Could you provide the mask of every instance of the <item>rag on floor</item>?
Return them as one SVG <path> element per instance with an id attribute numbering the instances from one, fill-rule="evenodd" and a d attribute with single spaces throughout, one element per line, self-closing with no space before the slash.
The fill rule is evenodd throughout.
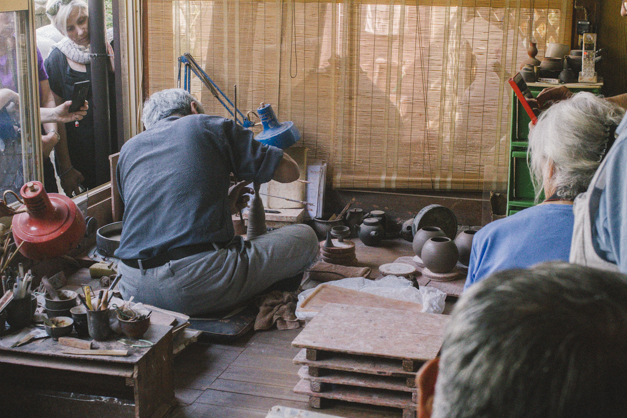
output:
<path id="1" fill-rule="evenodd" d="M 301 327 L 305 323 L 297 318 L 295 314 L 296 305 L 298 300 L 297 293 L 275 290 L 261 297 L 257 303 L 260 309 L 255 321 L 254 327 L 255 331 L 260 330 L 266 330 L 272 328 L 275 323 L 278 330 L 296 329 Z"/>

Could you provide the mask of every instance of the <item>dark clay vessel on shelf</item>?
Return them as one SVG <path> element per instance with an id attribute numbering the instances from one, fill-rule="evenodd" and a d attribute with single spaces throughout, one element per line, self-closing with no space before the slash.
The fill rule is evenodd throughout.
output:
<path id="1" fill-rule="evenodd" d="M 379 246 L 384 237 L 385 232 L 383 227 L 377 218 L 366 218 L 360 226 L 358 235 L 361 240 L 365 245 L 370 246 Z"/>
<path id="2" fill-rule="evenodd" d="M 474 236 L 477 231 L 473 230 L 467 230 L 460 232 L 454 241 L 458 249 L 459 255 L 459 261 L 463 266 L 468 266 L 469 261 L 472 247 L 472 243 Z"/>
<path id="3" fill-rule="evenodd" d="M 428 226 L 422 228 L 417 231 L 414 237 L 412 244 L 412 248 L 415 254 L 419 257 L 421 257 L 421 253 L 424 245 L 430 238 L 437 237 L 445 237 L 446 235 L 442 229 L 438 227 L 432 226 Z"/>
<path id="4" fill-rule="evenodd" d="M 422 249 L 421 256 L 422 260 L 426 267 L 432 272 L 442 274 L 451 272 L 455 267 L 459 259 L 459 255 L 457 247 L 453 241 L 447 237 L 435 237 L 428 240 L 424 245 Z"/>

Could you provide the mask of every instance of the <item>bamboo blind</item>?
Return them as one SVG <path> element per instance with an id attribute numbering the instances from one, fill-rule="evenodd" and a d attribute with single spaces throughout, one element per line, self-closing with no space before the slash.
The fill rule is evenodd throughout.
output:
<path id="1" fill-rule="evenodd" d="M 232 100 L 234 84 L 238 89 L 238 107 L 243 110 L 255 110 L 261 102 L 271 103 L 281 121 L 293 120 L 303 135 L 302 144 L 310 149 L 309 156 L 328 160 L 334 187 L 351 188 L 453 190 L 502 190 L 506 187 L 508 166 L 507 147 L 510 95 L 506 82 L 525 60 L 529 37 L 537 39 L 540 59 L 548 42 L 568 42 L 573 0 L 412 0 L 227 0 L 205 1 L 177 0 L 147 0 L 147 37 L 145 78 L 149 93 L 176 86 L 177 57 L 189 51 Z M 225 110 L 193 76 L 192 93 L 201 98 L 208 113 L 228 116 Z"/>

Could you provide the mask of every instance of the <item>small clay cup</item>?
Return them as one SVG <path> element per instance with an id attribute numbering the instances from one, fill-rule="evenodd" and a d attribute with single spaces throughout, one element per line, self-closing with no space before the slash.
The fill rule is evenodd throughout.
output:
<path id="1" fill-rule="evenodd" d="M 423 246 L 421 254 L 421 258 L 426 267 L 432 272 L 442 274 L 451 272 L 455 267 L 459 258 L 459 253 L 456 245 L 449 237 L 432 237 Z"/>
<path id="2" fill-rule="evenodd" d="M 379 219 L 375 218 L 366 218 L 360 226 L 358 235 L 361 240 L 365 245 L 370 246 L 379 246 L 384 237 L 385 233 L 383 226 L 379 223 Z"/>
<path id="3" fill-rule="evenodd" d="M 412 227 L 414 220 L 413 218 L 406 220 L 402 225 L 400 233 L 402 238 L 409 242 L 413 242 L 414 235 L 413 233 L 413 229 Z"/>
<path id="4" fill-rule="evenodd" d="M 412 244 L 412 248 L 415 254 L 419 257 L 421 257 L 421 253 L 424 245 L 430 238 L 437 237 L 445 237 L 446 235 L 442 229 L 438 227 L 432 226 L 428 226 L 422 228 L 417 231 L 414 237 Z"/>
<path id="5" fill-rule="evenodd" d="M 109 320 L 109 310 L 88 310 L 87 313 L 88 331 L 90 337 L 97 341 L 102 341 L 106 340 L 109 335 L 111 331 Z"/>
<path id="6" fill-rule="evenodd" d="M 458 249 L 459 255 L 459 262 L 464 266 L 468 266 L 472 245 L 473 238 L 477 231 L 473 230 L 467 230 L 460 232 L 454 241 Z"/>
<path id="7" fill-rule="evenodd" d="M 84 337 L 89 335 L 88 323 L 87 314 L 86 308 L 81 305 L 75 307 L 71 309 L 71 315 L 74 321 L 74 327 L 79 337 Z"/>
<path id="8" fill-rule="evenodd" d="M 63 337 L 71 334 L 73 328 L 74 322 L 72 318 L 66 317 L 57 317 L 50 319 L 50 322 L 56 326 L 52 327 L 46 324 L 45 327 L 46 333 L 56 341 L 59 337 Z"/>

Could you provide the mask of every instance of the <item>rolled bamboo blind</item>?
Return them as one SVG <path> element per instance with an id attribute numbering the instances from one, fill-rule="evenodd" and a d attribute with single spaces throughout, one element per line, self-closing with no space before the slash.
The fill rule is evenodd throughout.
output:
<path id="1" fill-rule="evenodd" d="M 176 86 L 177 57 L 189 51 L 221 89 L 233 99 L 233 86 L 237 84 L 239 109 L 256 110 L 260 103 L 271 103 L 281 121 L 293 120 L 303 135 L 302 144 L 310 149 L 309 157 L 327 159 L 334 188 L 458 190 L 505 190 L 507 181 L 507 138 L 511 97 L 506 81 L 516 72 L 527 55 L 528 38 L 537 40 L 540 59 L 548 42 L 569 42 L 573 0 L 367 0 L 252 0 L 180 1 L 147 0 L 145 78 L 149 93 Z M 193 76 L 191 92 L 201 99 L 207 113 L 229 116 L 224 109 Z"/>

